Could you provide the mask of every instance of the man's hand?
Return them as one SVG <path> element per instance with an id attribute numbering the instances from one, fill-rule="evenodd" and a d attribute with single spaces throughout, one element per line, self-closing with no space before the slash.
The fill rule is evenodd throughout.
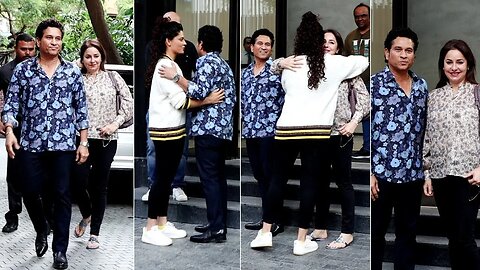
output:
<path id="1" fill-rule="evenodd" d="M 294 71 L 295 71 L 303 66 L 302 60 L 305 58 L 302 56 L 297 56 L 293 55 L 291 56 L 290 56 L 281 60 L 280 63 L 280 67 L 284 69 L 288 69 Z"/>
<path id="2" fill-rule="evenodd" d="M 85 162 L 87 159 L 89 155 L 89 152 L 87 147 L 80 145 L 79 145 L 76 152 L 76 158 L 75 160 L 79 165 Z"/>
<path id="3" fill-rule="evenodd" d="M 5 144 L 8 155 L 11 159 L 14 159 L 15 157 L 15 150 L 19 150 L 20 149 L 20 145 L 19 145 L 16 137 L 14 134 L 12 129 L 10 129 L 8 133 L 8 135 L 6 135 L 6 140 Z"/>
<path id="4" fill-rule="evenodd" d="M 225 97 L 224 89 L 217 89 L 213 91 L 204 99 L 204 105 L 215 104 L 223 102 Z"/>
<path id="5" fill-rule="evenodd" d="M 378 199 L 378 194 L 380 191 L 378 187 L 378 181 L 375 176 L 376 175 L 371 175 L 370 178 L 370 187 L 371 197 L 372 201 L 376 201 L 374 200 Z"/>
<path id="6" fill-rule="evenodd" d="M 424 193 L 425 195 L 430 197 L 433 196 L 433 188 L 431 179 L 426 179 L 423 186 Z"/>
<path id="7" fill-rule="evenodd" d="M 173 78 L 177 73 L 177 71 L 174 65 L 169 66 L 163 65 L 159 68 L 158 74 L 159 73 L 162 78 L 166 78 L 167 79 L 172 80 Z"/>

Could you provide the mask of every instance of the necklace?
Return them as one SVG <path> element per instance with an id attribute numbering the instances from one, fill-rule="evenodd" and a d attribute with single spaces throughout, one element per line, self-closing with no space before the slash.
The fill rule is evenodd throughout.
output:
<path id="1" fill-rule="evenodd" d="M 165 57 L 172 61 L 174 61 L 172 58 L 165 54 L 163 54 L 163 57 Z"/>

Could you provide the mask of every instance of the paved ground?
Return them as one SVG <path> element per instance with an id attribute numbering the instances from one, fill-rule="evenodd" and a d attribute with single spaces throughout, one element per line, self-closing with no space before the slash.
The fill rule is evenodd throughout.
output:
<path id="1" fill-rule="evenodd" d="M 167 270 L 185 269 L 192 270 L 206 270 L 219 270 L 240 269 L 240 233 L 238 229 L 228 229 L 227 237 L 227 241 L 223 243 L 214 243 L 202 244 L 194 243 L 189 241 L 189 236 L 193 234 L 198 234 L 194 230 L 194 226 L 199 224 L 175 223 L 176 228 L 187 230 L 187 238 L 181 239 L 174 239 L 172 245 L 167 247 L 163 247 L 146 244 L 141 241 L 142 227 L 145 226 L 146 219 L 135 218 L 135 269 L 148 270 L 158 269 Z M 259 269 L 267 269 L 262 267 Z"/>
<path id="2" fill-rule="evenodd" d="M 81 218 L 78 208 L 75 204 L 72 210 L 72 223 L 70 227 L 71 236 L 67 256 L 69 264 L 69 269 L 87 269 L 91 270 L 102 269 L 109 269 L 122 270 L 133 269 L 133 229 L 132 206 L 120 205 L 108 205 L 106 211 L 99 239 L 101 246 L 98 250 L 89 250 L 85 249 L 88 238 L 88 230 L 82 238 L 75 238 L 73 235 L 73 230 L 75 226 Z M 51 247 L 52 235 L 48 236 L 49 246 L 49 250 L 42 258 L 38 258 L 35 253 L 34 243 L 36 235 L 29 218 L 24 208 L 19 217 L 19 226 L 18 230 L 12 233 L 8 234 L 0 232 L 0 269 L 52 269 L 53 257 Z M 8 210 L 8 206 L 5 175 L 5 157 L 3 148 L 0 149 L 0 227 L 3 227 L 4 221 L 3 215 Z M 4 145 L 4 140 L 0 138 L 0 146 Z"/>
<path id="3" fill-rule="evenodd" d="M 273 247 L 262 251 L 250 249 L 250 243 L 255 237 L 258 232 L 242 229 L 242 270 L 265 269 L 284 269 L 307 270 L 315 269 L 356 270 L 364 270 L 369 269 L 370 261 L 370 235 L 364 234 L 355 234 L 355 238 L 353 244 L 345 249 L 341 250 L 327 250 L 325 247 L 329 242 L 334 240 L 340 232 L 330 231 L 328 239 L 325 241 L 318 242 L 319 246 L 318 250 L 309 254 L 302 256 L 293 255 L 293 242 L 296 238 L 297 234 L 297 227 L 287 227 L 285 231 L 273 238 Z"/>

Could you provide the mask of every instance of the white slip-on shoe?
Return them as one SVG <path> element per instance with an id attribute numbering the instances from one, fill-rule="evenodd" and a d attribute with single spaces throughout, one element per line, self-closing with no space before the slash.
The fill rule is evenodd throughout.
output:
<path id="1" fill-rule="evenodd" d="M 250 247 L 253 248 L 259 248 L 268 247 L 272 247 L 272 234 L 271 232 L 263 233 L 262 230 L 259 230 L 257 235 L 255 239 L 250 243 Z"/>
<path id="2" fill-rule="evenodd" d="M 172 244 L 173 243 L 172 239 L 169 238 L 159 231 L 157 226 L 153 226 L 150 230 L 147 230 L 145 226 L 143 229 L 143 232 L 141 240 L 142 242 L 154 245 L 161 246 L 168 246 Z"/>
<path id="3" fill-rule="evenodd" d="M 142 196 L 141 200 L 147 202 L 148 202 L 150 189 L 148 189 L 146 193 Z"/>
<path id="4" fill-rule="evenodd" d="M 159 231 L 169 238 L 173 239 L 177 239 L 186 237 L 187 235 L 187 234 L 185 230 L 177 229 L 172 222 L 167 222 L 163 229 L 159 229 Z"/>
<path id="5" fill-rule="evenodd" d="M 304 242 L 297 240 L 294 241 L 294 245 L 293 252 L 294 255 L 304 255 L 312 252 L 318 249 L 318 244 L 314 241 L 312 241 L 308 239 L 307 238 Z"/>
<path id="6" fill-rule="evenodd" d="M 185 193 L 182 188 L 178 187 L 180 188 L 173 188 L 172 192 L 172 196 L 174 200 L 182 202 L 185 201 L 189 200 L 188 199 L 187 195 Z"/>

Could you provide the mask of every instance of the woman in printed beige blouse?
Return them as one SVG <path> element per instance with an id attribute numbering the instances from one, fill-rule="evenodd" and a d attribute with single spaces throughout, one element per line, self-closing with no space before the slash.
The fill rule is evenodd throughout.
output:
<path id="1" fill-rule="evenodd" d="M 128 87 L 125 82 L 117 72 L 113 72 L 110 76 L 104 67 L 106 56 L 103 46 L 96 40 L 87 40 L 81 46 L 80 53 L 83 77 L 87 99 L 88 113 L 90 124 L 88 131 L 89 157 L 85 163 L 74 168 L 72 180 L 72 192 L 76 199 L 83 218 L 75 228 L 74 235 L 80 238 L 90 224 L 90 237 L 87 244 L 87 249 L 97 249 L 99 245 L 98 237 L 106 206 L 107 189 L 110 167 L 117 149 L 118 127 L 133 116 L 133 100 Z M 118 86 L 121 97 L 120 107 L 117 112 L 116 99 L 117 91 L 115 85 Z M 117 82 L 112 82 L 112 78 Z"/>
<path id="2" fill-rule="evenodd" d="M 479 110 L 475 103 L 474 89 L 477 85 L 475 78 L 475 59 L 468 45 L 463 40 L 450 40 L 441 49 L 438 64 L 440 79 L 437 85 L 437 89 L 432 90 L 429 95 L 427 117 L 427 125 L 423 150 L 425 173 L 424 193 L 428 196 L 434 196 L 439 213 L 449 241 L 449 254 L 452 269 L 480 269 L 480 256 L 475 240 L 475 227 L 480 199 L 479 193 L 480 177 L 480 161 Z"/>
<path id="3" fill-rule="evenodd" d="M 353 243 L 355 209 L 354 192 L 351 180 L 351 169 L 353 142 L 353 134 L 358 124 L 370 112 L 370 103 L 369 94 L 364 83 L 358 75 L 357 77 L 343 81 L 340 85 L 332 130 L 330 140 L 330 150 L 332 174 L 339 189 L 339 193 L 342 212 L 342 220 L 341 233 L 336 239 L 326 246 L 329 249 L 342 249 Z M 326 228 L 330 202 L 329 197 L 325 195 L 321 196 L 317 196 L 315 219 L 315 230 L 308 236 L 313 240 L 319 241 L 327 239 L 327 232 Z M 326 29 L 324 35 L 325 39 L 324 52 L 328 54 L 336 55 L 342 55 L 344 47 L 342 37 L 338 31 L 331 29 Z M 356 102 L 350 103 L 352 98 L 348 98 L 354 90 L 356 98 Z M 329 187 L 326 185 L 320 188 L 327 191 Z"/>

